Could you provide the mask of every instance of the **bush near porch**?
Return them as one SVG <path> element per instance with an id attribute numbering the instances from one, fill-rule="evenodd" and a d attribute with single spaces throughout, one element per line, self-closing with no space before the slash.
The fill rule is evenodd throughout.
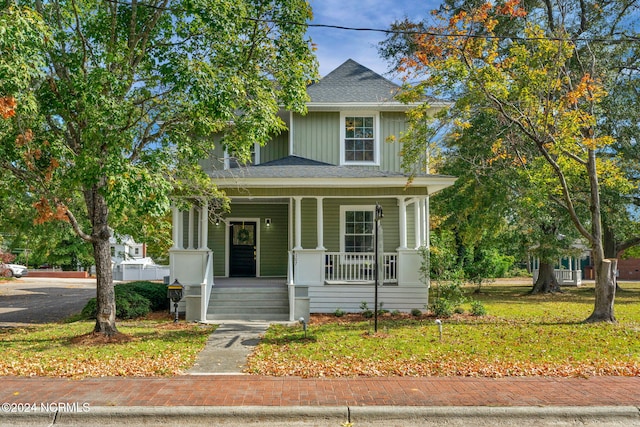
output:
<path id="1" fill-rule="evenodd" d="M 426 314 L 416 318 L 408 314 L 386 313 L 379 318 L 378 333 L 373 332 L 373 320 L 359 313 L 311 316 L 306 338 L 300 325 L 290 327 L 277 325 L 271 327 L 249 361 L 247 373 L 282 376 L 293 375 L 305 377 L 380 376 L 477 376 L 491 377 L 514 376 L 587 376 L 605 375 L 640 376 L 640 283 L 621 283 L 622 290 L 616 296 L 616 309 L 617 324 L 585 324 L 580 322 L 589 316 L 593 308 L 593 285 L 567 289 L 561 294 L 527 296 L 530 286 L 492 285 L 484 289 L 482 294 L 474 294 L 472 299 L 481 301 L 489 314 L 482 316 L 472 316 L 470 302 L 462 306 L 467 311 L 442 320 L 444 335 L 440 338 L 434 315 Z M 466 294 L 471 295 L 474 287 L 464 287 Z"/>

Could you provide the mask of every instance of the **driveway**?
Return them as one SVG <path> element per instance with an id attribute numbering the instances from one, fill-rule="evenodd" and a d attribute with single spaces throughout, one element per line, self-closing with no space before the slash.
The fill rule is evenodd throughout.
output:
<path id="1" fill-rule="evenodd" d="M 89 299 L 96 296 L 96 278 L 81 279 L 37 278 L 24 277 L 19 279 L 8 281 L 0 281 L 0 326 L 10 326 L 16 324 L 31 324 L 55 322 L 80 312 Z"/>

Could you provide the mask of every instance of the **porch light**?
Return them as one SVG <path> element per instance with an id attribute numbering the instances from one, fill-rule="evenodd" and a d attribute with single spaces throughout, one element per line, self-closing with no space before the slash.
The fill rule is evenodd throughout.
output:
<path id="1" fill-rule="evenodd" d="M 216 218 L 215 221 L 215 225 L 218 226 L 219 226 L 220 222 L 219 218 Z"/>
<path id="2" fill-rule="evenodd" d="M 268 227 L 272 226 L 271 225 L 271 218 L 265 218 L 265 225 Z"/>

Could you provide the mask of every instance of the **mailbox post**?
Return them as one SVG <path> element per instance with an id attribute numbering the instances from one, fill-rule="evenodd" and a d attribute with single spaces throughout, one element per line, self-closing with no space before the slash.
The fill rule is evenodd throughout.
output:
<path id="1" fill-rule="evenodd" d="M 183 295 L 183 291 L 184 287 L 180 284 L 178 280 L 176 279 L 173 284 L 168 285 L 167 296 L 173 301 L 175 310 L 175 316 L 174 323 L 178 323 L 178 302 L 182 299 Z"/>

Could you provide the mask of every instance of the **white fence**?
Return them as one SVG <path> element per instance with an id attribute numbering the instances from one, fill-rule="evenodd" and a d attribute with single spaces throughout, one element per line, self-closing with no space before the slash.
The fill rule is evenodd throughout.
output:
<path id="1" fill-rule="evenodd" d="M 169 266 L 163 266 L 152 264 L 121 264 L 114 267 L 113 274 L 114 280 L 123 281 L 150 280 L 163 280 L 164 277 L 170 275 L 170 270 Z"/>

